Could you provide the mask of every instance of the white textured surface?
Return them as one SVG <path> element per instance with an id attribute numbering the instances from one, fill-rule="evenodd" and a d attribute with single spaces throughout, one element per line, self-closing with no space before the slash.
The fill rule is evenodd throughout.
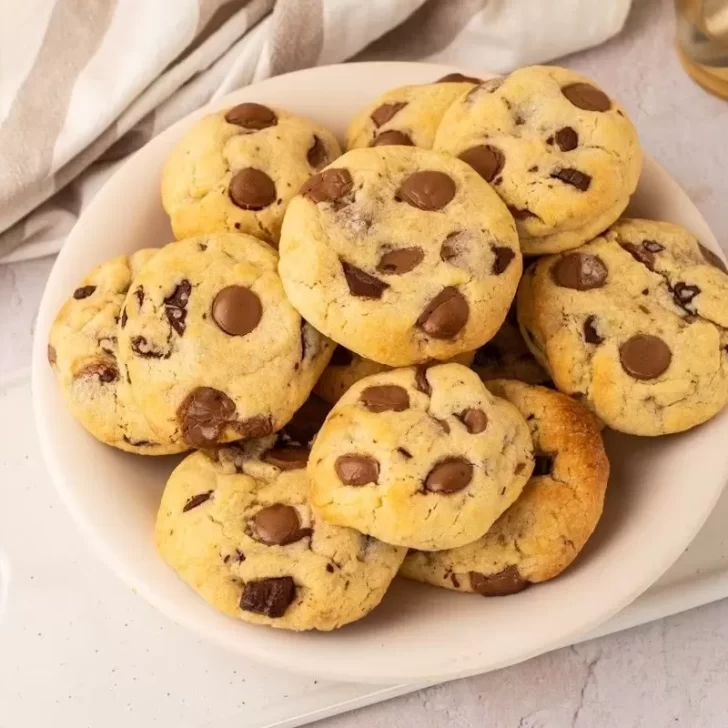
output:
<path id="1" fill-rule="evenodd" d="M 321 724 L 341 728 L 418 728 L 482 726 L 525 728 L 613 728 L 661 728 L 665 726 L 724 728 L 728 711 L 728 600 L 633 630 L 559 651 L 509 669 L 432 688 Z M 623 35 L 601 47 L 568 59 L 564 63 L 593 77 L 618 95 L 638 125 L 645 148 L 683 185 L 713 228 L 719 241 L 728 241 L 728 216 L 725 212 L 726 168 L 728 164 L 728 103 L 713 98 L 692 84 L 680 68 L 673 51 L 672 3 L 667 0 L 637 0 Z M 29 364 L 33 321 L 42 288 L 52 262 L 48 259 L 0 268 L 0 373 Z M 0 728 L 10 728 L 0 708 Z M 183 715 L 184 695 L 177 695 Z M 57 679 L 49 671 L 44 679 Z M 62 670 L 62 658 L 55 663 Z"/>

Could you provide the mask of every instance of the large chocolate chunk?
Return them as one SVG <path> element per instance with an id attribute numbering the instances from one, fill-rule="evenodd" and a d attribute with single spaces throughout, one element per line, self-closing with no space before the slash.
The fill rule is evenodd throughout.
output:
<path id="1" fill-rule="evenodd" d="M 277 125 L 277 116 L 273 110 L 260 104 L 248 102 L 240 104 L 232 108 L 226 113 L 225 118 L 227 122 L 249 130 L 255 131 Z"/>
<path id="2" fill-rule="evenodd" d="M 389 121 L 402 109 L 407 105 L 407 102 L 392 102 L 394 103 L 383 104 L 377 107 L 370 115 L 370 117 L 376 127 L 380 127 Z"/>
<path id="3" fill-rule="evenodd" d="M 500 572 L 489 576 L 473 571 L 469 572 L 470 585 L 473 591 L 484 596 L 504 596 L 517 593 L 524 590 L 530 584 L 520 576 L 517 567 L 513 566 L 509 566 Z"/>
<path id="4" fill-rule="evenodd" d="M 369 146 L 374 147 L 391 145 L 408 146 L 414 146 L 414 143 L 410 136 L 404 132 L 397 130 L 387 130 L 374 137 Z"/>
<path id="5" fill-rule="evenodd" d="M 272 618 L 279 618 L 283 616 L 288 608 L 295 599 L 296 595 L 296 587 L 292 577 L 286 576 L 284 577 L 270 578 L 254 581 L 250 581 L 245 584 L 240 601 L 240 609 L 256 613 Z"/>
<path id="6" fill-rule="evenodd" d="M 235 403 L 224 393 L 216 389 L 208 387 L 200 387 L 190 392 L 178 409 L 177 418 L 185 441 L 193 447 L 200 448 L 210 447 L 216 443 L 223 430 L 232 421 L 236 408 Z"/>
<path id="7" fill-rule="evenodd" d="M 288 505 L 278 503 L 259 510 L 251 520 L 251 529 L 255 539 L 268 545 L 285 545 L 296 542 L 302 538 L 311 534 L 311 529 L 301 529 L 300 519 L 296 509 Z"/>
<path id="8" fill-rule="evenodd" d="M 306 467 L 310 452 L 307 447 L 299 446 L 279 446 L 271 449 L 263 454 L 262 460 L 284 471 L 303 469 Z"/>
<path id="9" fill-rule="evenodd" d="M 358 297 L 372 299 L 380 299 L 383 293 L 390 285 L 375 277 L 368 274 L 359 268 L 344 261 L 341 261 L 342 269 L 351 295 Z"/>
<path id="10" fill-rule="evenodd" d="M 555 284 L 561 287 L 584 291 L 602 287 L 607 280 L 608 270 L 602 259 L 595 255 L 574 252 L 563 256 L 551 267 L 551 277 Z"/>
<path id="11" fill-rule="evenodd" d="M 263 171 L 250 167 L 237 171 L 231 179 L 229 187 L 229 196 L 234 204 L 242 209 L 255 211 L 263 209 L 274 202 L 277 196 L 275 184 L 271 178 Z"/>
<path id="12" fill-rule="evenodd" d="M 564 96 L 575 106 L 585 110 L 603 112 L 608 111 L 611 107 L 611 102 L 608 96 L 603 92 L 590 84 L 582 82 L 578 82 L 567 85 L 561 89 Z"/>
<path id="13" fill-rule="evenodd" d="M 450 339 L 455 337 L 467 323 L 469 316 L 469 305 L 462 293 L 456 287 L 446 287 L 434 298 L 428 304 L 417 320 L 416 325 L 432 338 L 439 339 Z"/>
<path id="14" fill-rule="evenodd" d="M 448 175 L 442 172 L 426 170 L 411 174 L 400 186 L 396 194 L 395 199 L 406 203 L 421 210 L 434 211 L 444 208 L 453 198 L 456 192 L 456 186 L 454 180 Z"/>
<path id="15" fill-rule="evenodd" d="M 336 202 L 350 193 L 353 187 L 353 181 L 350 172 L 346 169 L 328 169 L 312 176 L 301 188 L 300 193 L 315 203 L 328 202 Z"/>
<path id="16" fill-rule="evenodd" d="M 450 494 L 464 489 L 471 482 L 473 474 L 473 465 L 463 458 L 453 457 L 442 461 L 433 467 L 427 476 L 424 483 L 425 489 L 431 493 Z"/>
<path id="17" fill-rule="evenodd" d="M 647 334 L 639 334 L 632 337 L 620 346 L 619 351 L 620 359 L 623 369 L 632 377 L 639 380 L 649 380 L 657 378 L 669 368 L 672 357 L 671 351 L 667 344 L 659 337 Z"/>
<path id="18" fill-rule="evenodd" d="M 345 485 L 356 486 L 362 486 L 371 483 L 376 483 L 379 475 L 379 466 L 378 462 L 369 456 L 356 454 L 346 454 L 338 457 L 335 463 L 335 469 L 339 478 Z"/>
<path id="19" fill-rule="evenodd" d="M 409 247 L 390 251 L 382 255 L 377 265 L 376 270 L 380 273 L 388 275 L 399 275 L 412 271 L 424 258 L 424 253 L 422 249 L 418 247 Z"/>
<path id="20" fill-rule="evenodd" d="M 491 182 L 503 169 L 505 162 L 505 156 L 499 149 L 491 145 L 477 145 L 467 149 L 459 155 L 460 159 L 468 164 L 486 181 Z"/>
<path id="21" fill-rule="evenodd" d="M 409 408 L 410 404 L 409 396 L 406 390 L 402 387 L 394 385 L 382 385 L 378 386 L 371 386 L 365 389 L 360 396 L 360 400 L 363 406 L 371 412 L 378 413 L 389 411 L 400 412 Z"/>
<path id="22" fill-rule="evenodd" d="M 175 288 L 172 294 L 164 299 L 165 309 L 166 316 L 170 324 L 179 335 L 183 335 L 186 328 L 186 317 L 187 313 L 186 308 L 191 291 L 191 285 L 189 280 L 183 279 Z"/>
<path id="23" fill-rule="evenodd" d="M 262 316 L 262 305 L 257 294 L 245 286 L 233 285 L 222 289 L 216 296 L 212 305 L 212 318 L 220 329 L 231 336 L 244 336 L 253 331 L 258 325 Z"/>

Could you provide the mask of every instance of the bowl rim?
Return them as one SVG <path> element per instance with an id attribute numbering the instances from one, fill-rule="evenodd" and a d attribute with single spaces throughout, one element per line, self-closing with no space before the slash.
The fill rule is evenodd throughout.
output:
<path id="1" fill-rule="evenodd" d="M 45 386 L 43 378 L 47 376 L 46 343 L 47 330 L 56 313 L 51 303 L 51 291 L 72 250 L 76 228 L 92 208 L 104 205 L 127 167 L 142 155 L 181 131 L 204 114 L 247 100 L 262 85 L 285 85 L 307 76 L 325 76 L 345 69 L 348 75 L 364 72 L 374 66 L 391 73 L 393 79 L 427 67 L 433 78 L 453 71 L 486 79 L 497 74 L 438 64 L 381 61 L 320 66 L 279 76 L 242 88 L 215 100 L 186 116 L 158 135 L 123 163 L 98 191 L 80 218 L 55 261 L 45 287 L 38 311 L 32 351 L 32 379 L 33 407 L 41 452 L 53 484 L 80 531 L 105 563 L 131 589 L 171 620 L 207 641 L 278 668 L 291 671 L 291 663 L 286 660 L 286 653 L 251 645 L 232 644 L 216 629 L 176 608 L 172 599 L 163 596 L 134 574 L 133 570 L 92 522 L 86 518 L 60 461 L 51 437 L 51 423 L 47 417 L 41 392 Z M 442 681 L 502 668 L 564 645 L 574 638 L 590 631 L 613 616 L 640 595 L 674 563 L 701 528 L 718 500 L 728 477 L 728 453 L 723 466 L 721 483 L 693 516 L 693 526 L 685 538 L 668 542 L 664 548 L 657 549 L 649 567 L 641 570 L 641 576 L 632 580 L 632 587 L 591 617 L 534 645 L 517 650 L 508 658 L 485 666 L 459 665 L 462 660 L 443 660 L 435 671 L 431 668 L 416 675 L 398 676 L 383 664 L 378 674 L 365 674 L 355 669 L 327 668 L 320 665 L 297 664 L 293 666 L 296 672 L 337 681 L 347 680 L 377 684 L 410 681 Z M 657 163 L 646 155 L 644 165 L 653 167 L 673 194 L 686 200 L 709 231 L 709 226 L 677 182 Z M 712 233 L 700 239 L 725 260 L 725 256 Z"/>

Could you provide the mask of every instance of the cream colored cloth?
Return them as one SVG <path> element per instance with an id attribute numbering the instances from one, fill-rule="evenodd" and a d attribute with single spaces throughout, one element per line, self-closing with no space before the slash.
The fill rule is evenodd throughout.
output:
<path id="1" fill-rule="evenodd" d="M 520 65 L 546 61 L 602 42 L 621 30 L 632 0 L 320 0 L 8 0 L 0 3 L 0 263 L 56 253 L 85 205 L 123 159 L 188 112 L 232 90 L 270 76 L 312 66 L 355 60 L 424 60 L 461 66 L 473 70 L 506 71 Z"/>

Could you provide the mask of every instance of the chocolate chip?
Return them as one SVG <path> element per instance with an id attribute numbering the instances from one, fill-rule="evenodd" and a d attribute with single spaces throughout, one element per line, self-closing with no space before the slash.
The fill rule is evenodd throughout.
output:
<path id="1" fill-rule="evenodd" d="M 416 367 L 415 372 L 415 388 L 419 391 L 429 396 L 433 393 L 427 377 L 427 366 L 421 365 Z"/>
<path id="2" fill-rule="evenodd" d="M 251 130 L 259 130 L 277 125 L 277 116 L 273 110 L 265 106 L 255 103 L 241 103 L 229 110 L 225 115 L 225 120 L 229 123 Z"/>
<path id="3" fill-rule="evenodd" d="M 422 249 L 418 247 L 410 247 L 393 250 L 382 255 L 377 265 L 376 270 L 380 273 L 390 275 L 400 275 L 411 271 L 424 259 L 424 253 Z"/>
<path id="4" fill-rule="evenodd" d="M 337 366 L 349 366 L 353 361 L 354 356 L 352 352 L 344 347 L 337 345 L 330 361 L 330 365 Z"/>
<path id="5" fill-rule="evenodd" d="M 507 269 L 510 263 L 515 257 L 515 253 L 511 248 L 505 247 L 494 247 L 493 250 L 495 257 L 492 268 L 492 273 L 495 275 L 500 275 Z"/>
<path id="6" fill-rule="evenodd" d="M 447 262 L 456 258 L 467 251 L 467 244 L 466 237 L 461 230 L 456 230 L 447 236 L 440 247 L 440 259 Z"/>
<path id="7" fill-rule="evenodd" d="M 446 420 L 439 418 L 430 415 L 430 419 L 435 422 L 442 431 L 446 434 L 450 434 L 451 429 L 449 424 Z"/>
<path id="8" fill-rule="evenodd" d="M 350 172 L 346 169 L 328 169 L 312 176 L 301 188 L 300 193 L 315 203 L 328 202 L 336 202 L 351 192 L 353 185 L 353 181 Z"/>
<path id="9" fill-rule="evenodd" d="M 507 205 L 507 207 L 514 219 L 523 221 L 530 218 L 534 218 L 539 217 L 526 208 L 520 208 L 516 206 L 512 205 Z"/>
<path id="10" fill-rule="evenodd" d="M 664 250 L 664 246 L 656 241 L 650 240 L 642 240 L 642 247 L 649 252 L 654 253 L 660 252 L 660 251 Z"/>
<path id="11" fill-rule="evenodd" d="M 602 287 L 606 282 L 608 273 L 606 265 L 598 256 L 585 253 L 570 253 L 561 257 L 551 269 L 552 280 L 558 286 L 581 291 L 589 290 Z"/>
<path id="12" fill-rule="evenodd" d="M 239 606 L 242 610 L 261 614 L 270 618 L 279 618 L 283 616 L 290 605 L 296 598 L 296 587 L 292 577 L 286 576 L 284 577 L 270 578 L 254 581 L 250 581 L 245 584 L 241 597 Z"/>
<path id="13" fill-rule="evenodd" d="M 701 293 L 701 289 L 696 285 L 690 285 L 683 282 L 677 282 L 672 288 L 673 298 L 678 305 L 685 308 L 690 304 L 695 296 Z"/>
<path id="14" fill-rule="evenodd" d="M 387 130 L 375 136 L 370 145 L 372 147 L 385 146 L 389 145 L 408 146 L 414 146 L 414 142 L 408 134 L 398 130 Z"/>
<path id="15" fill-rule="evenodd" d="M 575 106 L 581 109 L 601 112 L 608 111 L 611 107 L 611 101 L 605 93 L 590 84 L 582 82 L 578 82 L 567 85 L 561 89 L 563 95 Z"/>
<path id="16" fill-rule="evenodd" d="M 164 359 L 169 358 L 171 352 L 165 352 L 157 348 L 153 345 L 143 336 L 135 336 L 130 339 L 130 347 L 133 352 L 142 358 L 155 359 Z"/>
<path id="17" fill-rule="evenodd" d="M 138 286 L 134 292 L 136 298 L 138 303 L 138 307 L 141 308 L 143 304 L 145 296 L 143 286 Z"/>
<path id="18" fill-rule="evenodd" d="M 450 339 L 455 337 L 467 323 L 469 316 L 469 306 L 467 301 L 460 291 L 454 287 L 447 287 L 429 302 L 417 320 L 416 325 L 432 338 L 439 339 Z"/>
<path id="19" fill-rule="evenodd" d="M 335 463 L 335 470 L 339 478 L 345 485 L 356 486 L 362 486 L 371 483 L 376 483 L 379 475 L 379 465 L 377 461 L 367 455 L 347 454 L 338 457 Z"/>
<path id="20" fill-rule="evenodd" d="M 330 573 L 334 573 L 335 569 L 333 565 L 330 563 L 326 565 L 326 571 Z"/>
<path id="21" fill-rule="evenodd" d="M 470 585 L 473 591 L 481 595 L 489 597 L 496 596 L 505 596 L 523 591 L 527 587 L 529 583 L 521 577 L 515 566 L 509 566 L 500 572 L 487 576 L 481 573 L 472 571 L 469 574 Z"/>
<path id="22" fill-rule="evenodd" d="M 554 136 L 556 144 L 558 145 L 561 151 L 570 151 L 574 149 L 578 146 L 578 133 L 571 127 L 563 127 L 556 132 Z"/>
<path id="23" fill-rule="evenodd" d="M 273 424 L 269 416 L 259 415 L 240 421 L 232 421 L 229 423 L 240 436 L 241 439 L 261 438 L 272 434 L 273 430 Z"/>
<path id="24" fill-rule="evenodd" d="M 218 292 L 213 302 L 211 313 L 214 321 L 221 330 L 232 336 L 244 336 L 253 331 L 258 325 L 262 317 L 262 306 L 258 295 L 245 286 L 233 285 L 224 288 Z"/>
<path id="25" fill-rule="evenodd" d="M 505 162 L 505 156 L 500 150 L 491 145 L 476 145 L 466 150 L 459 155 L 459 159 L 465 162 L 469 165 L 484 179 L 489 182 L 493 180 L 503 169 Z"/>
<path id="26" fill-rule="evenodd" d="M 306 536 L 311 534 L 311 529 L 301 529 L 300 519 L 296 509 L 288 505 L 278 503 L 259 510 L 251 520 L 251 529 L 256 540 L 268 545 L 286 545 L 297 541 Z"/>
<path id="27" fill-rule="evenodd" d="M 550 454 L 539 453 L 534 456 L 534 468 L 532 472 L 532 476 L 550 476 L 553 470 L 554 456 Z"/>
<path id="28" fill-rule="evenodd" d="M 619 351 L 621 364 L 626 373 L 638 380 L 649 380 L 657 378 L 669 368 L 672 357 L 671 350 L 663 340 L 657 336 L 646 334 L 640 334 L 633 336 L 620 346 Z"/>
<path id="29" fill-rule="evenodd" d="M 261 210 L 275 202 L 277 196 L 275 184 L 271 178 L 263 171 L 250 167 L 237 171 L 231 179 L 229 187 L 229 196 L 233 203 L 238 207 L 245 210 Z"/>
<path id="30" fill-rule="evenodd" d="M 108 384 L 119 380 L 119 371 L 112 363 L 96 362 L 98 363 L 89 364 L 76 374 L 76 378 L 97 378 L 100 383 Z"/>
<path id="31" fill-rule="evenodd" d="M 283 471 L 303 469 L 306 467 L 310 452 L 307 447 L 299 446 L 281 446 L 268 450 L 262 457 L 263 461 L 273 465 Z"/>
<path id="32" fill-rule="evenodd" d="M 166 317 L 171 325 L 179 335 L 183 335 L 186 327 L 186 308 L 191 291 L 191 285 L 189 281 L 184 278 L 175 288 L 172 294 L 164 299 Z"/>
<path id="33" fill-rule="evenodd" d="M 725 262 L 714 252 L 698 242 L 698 246 L 702 255 L 707 262 L 725 273 L 728 273 Z"/>
<path id="34" fill-rule="evenodd" d="M 331 408 L 329 404 L 316 395 L 311 394 L 304 404 L 298 409 L 291 420 L 283 429 L 283 433 L 294 442 L 304 445 L 309 444 L 321 428 Z"/>
<path id="35" fill-rule="evenodd" d="M 442 461 L 433 467 L 425 479 L 424 486 L 426 490 L 433 493 L 450 494 L 462 490 L 471 482 L 473 474 L 473 467 L 465 458 L 453 457 Z"/>
<path id="36" fill-rule="evenodd" d="M 127 311 L 125 306 L 122 310 L 121 314 L 120 325 L 122 329 L 125 328 L 126 325 L 128 321 L 128 316 Z"/>
<path id="37" fill-rule="evenodd" d="M 602 343 L 604 339 L 599 335 L 595 326 L 597 319 L 595 315 L 590 315 L 585 320 L 583 324 L 583 332 L 586 343 L 595 344 L 597 345 Z"/>
<path id="38" fill-rule="evenodd" d="M 307 153 L 307 160 L 309 164 L 313 169 L 317 170 L 324 166 L 328 163 L 328 153 L 325 145 L 321 139 L 318 136 L 314 135 L 312 144 Z"/>
<path id="39" fill-rule="evenodd" d="M 476 408 L 469 408 L 460 413 L 458 417 L 463 423 L 470 434 L 478 434 L 482 432 L 486 429 L 488 421 L 487 415 L 482 409 Z"/>
<path id="40" fill-rule="evenodd" d="M 97 287 L 92 285 L 88 285 L 76 289 L 73 294 L 73 298 L 77 300 L 81 300 L 86 298 L 93 294 Z"/>
<path id="41" fill-rule="evenodd" d="M 199 387 L 190 392 L 178 409 L 177 416 L 185 441 L 193 447 L 200 448 L 208 447 L 216 443 L 226 425 L 230 423 L 236 409 L 235 403 L 224 393 L 216 389 L 208 387 Z"/>
<path id="42" fill-rule="evenodd" d="M 450 176 L 442 172 L 427 170 L 411 174 L 400 186 L 394 199 L 408 204 L 421 210 L 434 211 L 444 208 L 453 198 L 456 192 L 456 184 Z"/>
<path id="43" fill-rule="evenodd" d="M 527 464 L 523 462 L 519 462 L 515 467 L 514 470 L 514 474 L 518 475 L 519 474 L 525 469 L 526 465 Z M 526 418 L 528 422 L 529 421 L 535 418 L 533 415 L 528 415 L 530 416 Z"/>
<path id="44" fill-rule="evenodd" d="M 571 168 L 560 168 L 551 173 L 550 176 L 553 179 L 557 179 L 582 191 L 588 190 L 591 182 L 591 176 L 578 170 Z"/>
<path id="45" fill-rule="evenodd" d="M 375 277 L 368 274 L 359 268 L 341 260 L 342 269 L 350 292 L 353 296 L 371 299 L 380 299 L 383 293 L 389 286 L 388 284 Z"/>
<path id="46" fill-rule="evenodd" d="M 47 347 L 47 355 L 48 361 L 50 365 L 54 365 L 57 360 L 57 354 L 55 349 L 52 345 L 48 344 Z"/>
<path id="47" fill-rule="evenodd" d="M 395 102 L 393 103 L 383 104 L 376 108 L 370 115 L 370 117 L 376 127 L 380 127 L 389 121 L 402 109 L 407 105 L 407 102 Z"/>
<path id="48" fill-rule="evenodd" d="M 450 578 L 452 583 L 455 588 L 459 588 L 460 584 L 455 573 L 450 573 Z"/>
<path id="49" fill-rule="evenodd" d="M 480 79 L 474 77 L 466 76 L 460 73 L 450 73 L 438 79 L 435 83 L 467 83 L 480 84 L 484 82 Z"/>
<path id="50" fill-rule="evenodd" d="M 183 507 L 182 512 L 187 512 L 192 509 L 197 507 L 210 499 L 213 492 L 212 490 L 206 492 L 195 495 L 188 499 Z"/>
<path id="51" fill-rule="evenodd" d="M 398 447 L 397 450 L 405 459 L 410 459 L 413 457 L 411 453 L 406 449 L 402 447 Z"/>
<path id="52" fill-rule="evenodd" d="M 369 386 L 361 393 L 360 400 L 363 406 L 370 412 L 377 413 L 388 411 L 400 412 L 408 409 L 410 405 L 409 396 L 406 389 L 402 387 L 394 385 Z"/>

